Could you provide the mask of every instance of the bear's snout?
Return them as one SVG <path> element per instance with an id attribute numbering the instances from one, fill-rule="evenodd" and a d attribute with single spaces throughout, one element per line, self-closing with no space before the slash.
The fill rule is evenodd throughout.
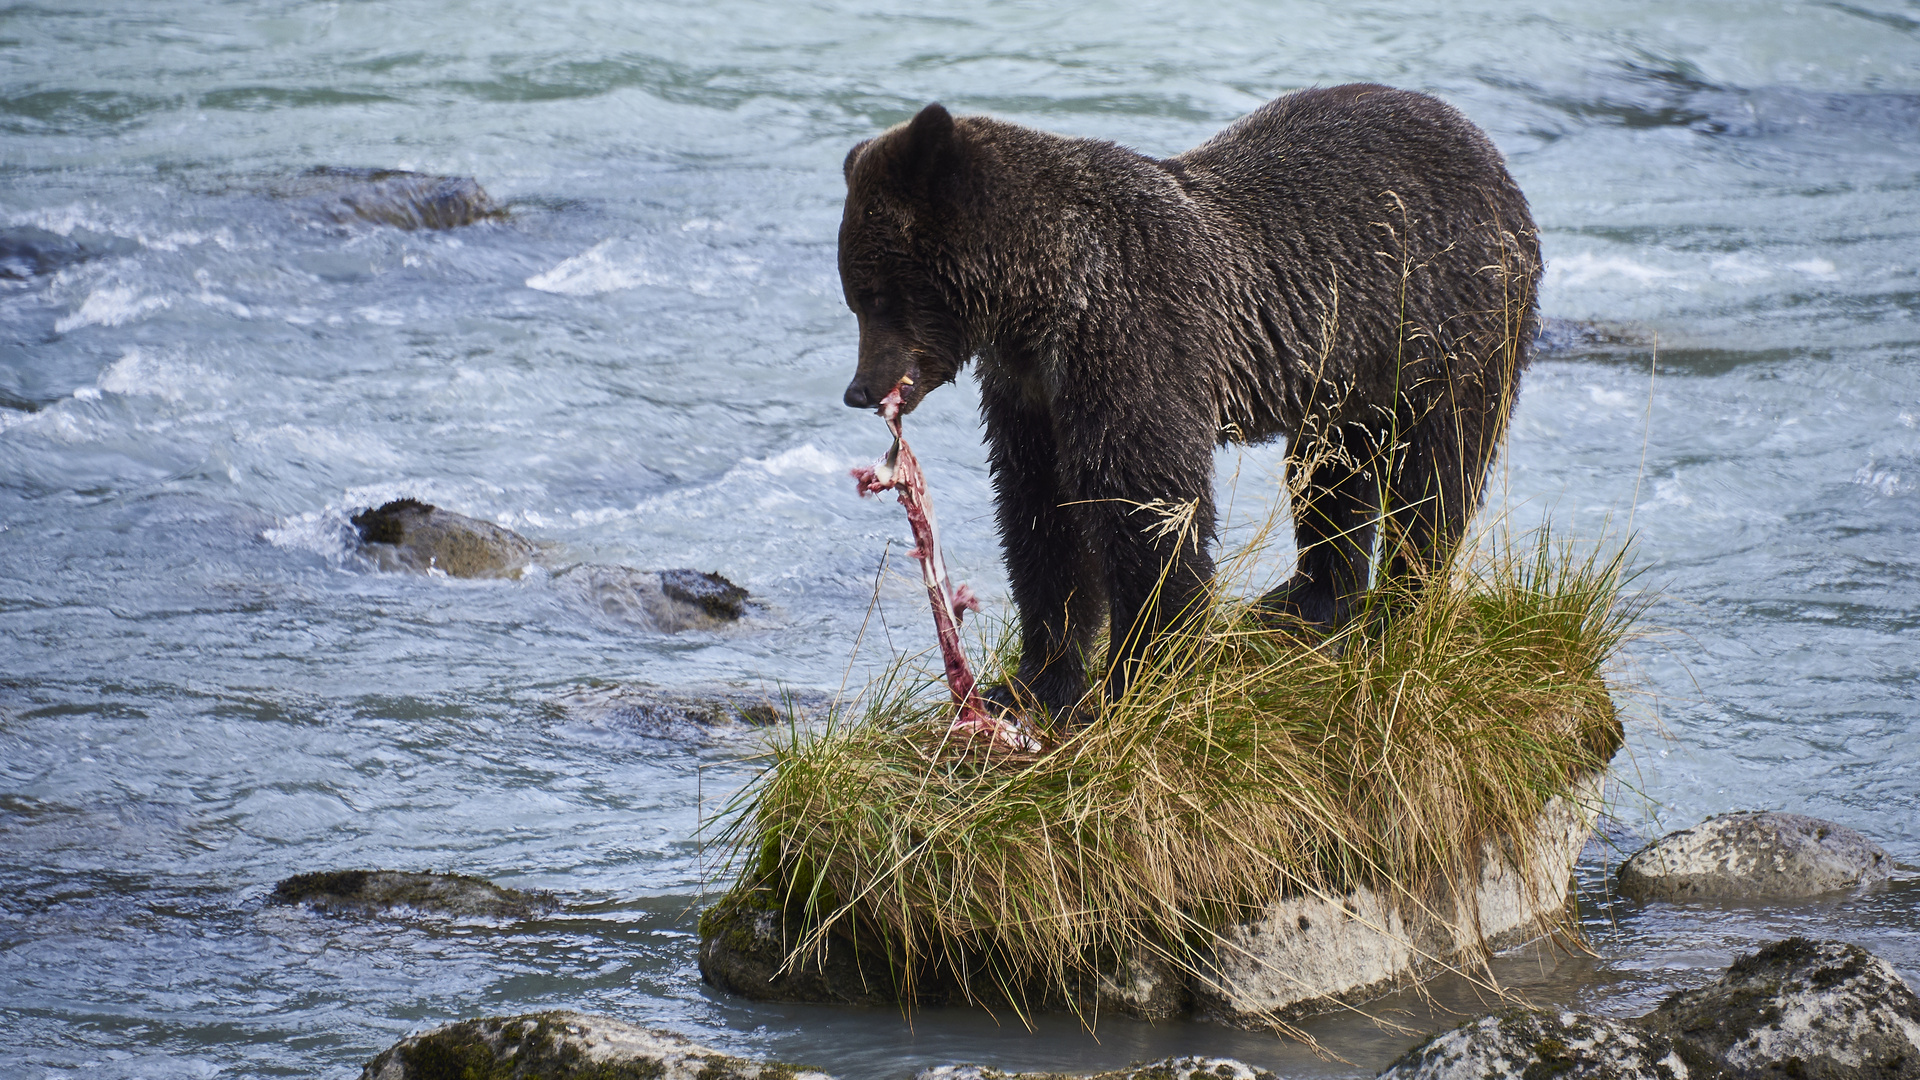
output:
<path id="1" fill-rule="evenodd" d="M 843 397 L 844 403 L 850 407 L 863 409 L 877 407 L 878 400 L 860 379 L 856 378 L 848 386 Z"/>

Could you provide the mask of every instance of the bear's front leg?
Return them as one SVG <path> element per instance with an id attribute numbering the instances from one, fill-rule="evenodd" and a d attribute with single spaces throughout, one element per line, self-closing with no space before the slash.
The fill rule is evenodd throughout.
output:
<path id="1" fill-rule="evenodd" d="M 1086 655 L 1105 608 L 1097 557 L 1088 544 L 1081 507 L 1071 505 L 1058 484 L 1057 453 L 1051 417 L 1044 411 L 1023 407 L 1014 393 L 1001 394 L 988 387 L 982 397 L 990 466 L 997 498 L 996 513 L 1010 585 L 1020 621 L 1021 655 L 1015 686 L 993 686 L 984 693 L 990 701 L 1013 709 L 1037 704 L 1055 716 L 1068 716 L 1087 691 Z"/>
<path id="2" fill-rule="evenodd" d="M 1212 481 L 1214 423 L 1198 406 L 1173 392 L 1180 388 L 1109 384 L 1106 395 L 1091 389 L 1079 394 L 1080 411 L 1063 421 L 1062 469 L 1070 478 L 1064 484 L 1082 509 L 1084 526 L 1104 574 L 1109 613 L 1109 662 L 1102 686 L 1108 701 L 1121 698 L 1165 630 L 1180 620 L 1200 613 L 1214 569 L 1209 551 L 1216 528 Z"/>

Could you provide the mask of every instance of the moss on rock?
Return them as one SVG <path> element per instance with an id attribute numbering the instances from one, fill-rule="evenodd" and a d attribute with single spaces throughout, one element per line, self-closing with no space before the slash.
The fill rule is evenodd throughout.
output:
<path id="1" fill-rule="evenodd" d="M 269 899 L 277 904 L 303 904 L 335 914 L 375 915 L 400 910 L 451 916 L 524 919 L 548 912 L 559 906 L 551 893 L 518 890 L 499 886 L 485 879 L 465 874 L 364 870 L 310 872 L 293 876 L 278 883 Z"/>
<path id="2" fill-rule="evenodd" d="M 723 1054 L 670 1033 L 643 1029 L 616 1019 L 567 1011 L 460 1021 L 405 1039 L 373 1059 L 365 1068 L 361 1080 L 831 1080 L 823 1074 L 780 1063 L 762 1063 Z"/>

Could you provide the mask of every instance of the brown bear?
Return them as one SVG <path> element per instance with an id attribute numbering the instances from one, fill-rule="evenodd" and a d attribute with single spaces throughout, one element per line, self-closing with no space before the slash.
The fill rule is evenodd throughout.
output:
<path id="1" fill-rule="evenodd" d="M 953 117 L 939 103 L 849 152 L 838 259 L 846 300 L 859 322 L 858 370 L 843 396 L 847 406 L 872 409 L 902 380 L 904 411 L 976 359 L 1000 531 L 1023 647 L 1015 685 L 995 689 L 998 700 L 1065 712 L 1087 692 L 1086 654 L 1103 616 L 1111 623 L 1107 694 L 1118 695 L 1155 634 L 1202 596 L 1211 576 L 1213 450 L 1218 443 L 1288 437 L 1286 468 L 1298 553 L 1297 573 L 1261 603 L 1270 618 L 1329 630 L 1347 621 L 1370 582 L 1377 538 L 1381 573 L 1412 582 L 1445 566 L 1479 502 L 1534 335 L 1540 259 L 1529 207 L 1488 138 L 1451 106 L 1426 95 L 1371 84 L 1296 91 L 1267 104 L 1191 151 L 1160 161 L 1106 141 L 1063 137 L 980 116 Z"/>

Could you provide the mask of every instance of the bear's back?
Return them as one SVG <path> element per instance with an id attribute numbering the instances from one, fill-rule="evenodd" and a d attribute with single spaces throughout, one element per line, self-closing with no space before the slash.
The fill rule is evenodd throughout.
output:
<path id="1" fill-rule="evenodd" d="M 1422 229 L 1448 232 L 1484 221 L 1488 207 L 1525 220 L 1525 203 L 1494 146 L 1479 129 L 1448 104 L 1423 94 L 1372 84 L 1355 84 L 1303 90 L 1278 98 L 1246 116 L 1200 146 L 1168 161 L 1191 197 L 1238 228 L 1259 236 L 1293 256 L 1354 254 L 1348 248 L 1376 248 L 1381 237 L 1353 228 L 1356 222 L 1386 222 L 1395 217 L 1413 218 Z"/>

